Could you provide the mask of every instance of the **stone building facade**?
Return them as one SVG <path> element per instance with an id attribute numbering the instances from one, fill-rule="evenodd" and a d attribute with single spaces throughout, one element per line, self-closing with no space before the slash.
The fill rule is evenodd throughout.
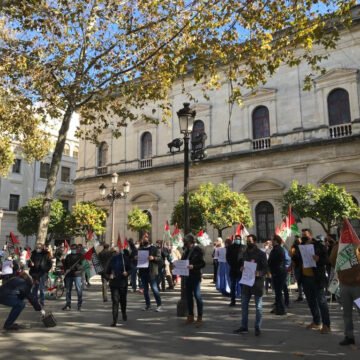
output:
<path id="1" fill-rule="evenodd" d="M 302 91 L 304 77 L 310 71 L 305 64 L 291 68 L 284 66 L 262 87 L 255 92 L 244 92 L 242 105 L 229 106 L 230 85 L 225 80 L 219 90 L 211 92 L 209 100 L 204 100 L 200 89 L 195 87 L 189 78 L 185 88 L 197 100 L 190 105 L 196 110 L 196 133 L 205 131 L 207 135 L 206 145 L 207 159 L 192 164 L 190 168 L 190 189 L 195 189 L 203 182 L 228 183 L 233 190 L 245 193 L 251 203 L 254 226 L 248 230 L 255 233 L 263 240 L 272 235 L 275 226 L 282 221 L 278 201 L 294 179 L 302 183 L 320 184 L 330 182 L 343 186 L 360 203 L 360 82 L 359 78 L 360 60 L 360 25 L 355 21 L 351 31 L 344 31 L 337 47 L 323 64 L 327 71 L 314 79 L 313 88 L 309 91 Z M 179 84 L 174 85 L 171 96 L 173 115 L 169 123 L 154 125 L 139 121 L 129 124 L 120 138 L 114 139 L 108 130 L 101 135 L 99 147 L 87 141 L 81 141 L 79 161 L 75 184 L 77 201 L 93 200 L 103 207 L 110 207 L 109 203 L 100 198 L 98 187 L 103 182 L 111 188 L 111 174 L 116 171 L 119 175 L 119 191 L 123 181 L 128 180 L 131 184 L 130 194 L 126 200 L 117 200 L 115 204 L 115 228 L 122 236 L 137 237 L 127 229 L 127 212 L 136 205 L 151 215 L 153 239 L 162 238 L 165 220 L 169 220 L 174 205 L 183 191 L 183 153 L 170 154 L 167 144 L 175 138 L 181 138 L 176 112 L 181 108 L 186 99 Z M 304 218 L 301 227 L 312 227 L 315 235 L 323 232 L 319 225 Z M 160 118 L 159 109 L 154 106 L 143 110 L 146 114 Z M 109 217 L 106 238 L 111 236 L 111 217 Z M 208 233 L 213 239 L 218 235 L 209 226 Z M 233 229 L 224 230 L 223 236 L 233 233 Z M 355 16 L 359 18 L 359 8 Z"/>

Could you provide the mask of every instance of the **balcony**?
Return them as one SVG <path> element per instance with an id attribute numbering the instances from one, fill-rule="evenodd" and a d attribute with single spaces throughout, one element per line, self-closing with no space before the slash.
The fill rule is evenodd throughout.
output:
<path id="1" fill-rule="evenodd" d="M 332 138 L 338 138 L 350 136 L 352 135 L 352 130 L 351 123 L 346 123 L 348 124 L 342 124 L 329 127 L 329 137 Z"/>
<path id="2" fill-rule="evenodd" d="M 143 159 L 139 161 L 139 168 L 142 169 L 151 168 L 152 166 L 152 159 Z"/>
<path id="3" fill-rule="evenodd" d="M 269 136 L 268 138 L 266 138 L 254 139 L 252 142 L 253 146 L 253 150 L 260 150 L 267 149 L 271 147 L 271 140 Z"/>
<path id="4" fill-rule="evenodd" d="M 102 166 L 104 167 L 98 167 L 97 170 L 97 175 L 103 175 L 108 173 L 108 167 L 106 166 Z"/>

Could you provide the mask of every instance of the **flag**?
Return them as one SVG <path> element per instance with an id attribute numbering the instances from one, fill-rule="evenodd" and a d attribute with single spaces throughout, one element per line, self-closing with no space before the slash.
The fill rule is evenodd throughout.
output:
<path id="1" fill-rule="evenodd" d="M 235 235 L 241 236 L 241 224 L 238 224 L 237 228 L 236 229 Z"/>
<path id="2" fill-rule="evenodd" d="M 125 236 L 124 243 L 124 247 L 126 250 L 129 246 L 129 244 L 127 239 Z"/>
<path id="3" fill-rule="evenodd" d="M 201 229 L 198 233 L 197 235 L 197 239 L 200 244 L 204 246 L 207 246 L 211 244 L 211 240 L 207 233 L 205 232 Z"/>
<path id="4" fill-rule="evenodd" d="M 170 242 L 171 240 L 171 235 L 169 223 L 167 220 L 164 227 L 163 242 Z"/>
<path id="5" fill-rule="evenodd" d="M 119 249 L 120 250 L 124 249 L 123 248 L 122 242 L 121 239 L 120 233 L 118 233 L 117 246 Z"/>
<path id="6" fill-rule="evenodd" d="M 343 226 L 340 234 L 340 238 L 337 257 L 336 262 L 336 271 L 340 271 L 352 268 L 353 267 L 359 265 L 359 262 L 356 255 L 356 250 L 360 245 L 360 241 L 356 233 L 348 220 L 349 219 L 344 219 Z"/>
<path id="7" fill-rule="evenodd" d="M 279 226 L 277 226 L 275 230 L 275 234 L 280 236 L 284 241 L 293 234 L 296 235 L 300 235 L 300 231 L 299 230 L 294 216 L 292 212 L 291 205 L 290 205 L 288 210 L 288 214 Z"/>
<path id="8" fill-rule="evenodd" d="M 93 239 L 94 233 L 90 228 L 87 232 L 87 233 L 86 237 L 87 241 L 91 241 Z"/>
<path id="9" fill-rule="evenodd" d="M 240 236 L 242 237 L 240 238 L 244 238 L 249 235 L 249 233 L 245 227 L 244 224 L 240 223 L 239 223 L 236 229 L 235 235 Z"/>
<path id="10" fill-rule="evenodd" d="M 176 222 L 175 227 L 173 232 L 171 235 L 171 239 L 173 246 L 177 247 L 176 248 L 180 247 L 181 248 L 184 246 L 183 241 L 183 237 L 181 232 Z"/>
<path id="11" fill-rule="evenodd" d="M 10 238 L 13 245 L 20 244 L 20 242 L 11 230 L 10 233 Z"/>
<path id="12" fill-rule="evenodd" d="M 86 267 L 90 278 L 97 274 L 98 274 L 104 271 L 104 270 L 101 264 L 97 255 L 94 247 L 92 247 L 84 254 L 84 258 L 87 263 L 86 265 L 85 263 L 85 269 Z"/>
<path id="13" fill-rule="evenodd" d="M 31 248 L 29 247 L 27 247 L 26 252 L 25 260 L 29 260 L 31 256 Z"/>
<path id="14" fill-rule="evenodd" d="M 89 261 L 90 260 L 92 259 L 92 255 L 93 255 L 95 251 L 94 247 L 92 247 L 84 254 L 84 258 Z"/>
<path id="15" fill-rule="evenodd" d="M 70 247 L 67 241 L 65 239 L 64 241 L 64 254 L 68 254 L 68 253 L 70 249 Z"/>

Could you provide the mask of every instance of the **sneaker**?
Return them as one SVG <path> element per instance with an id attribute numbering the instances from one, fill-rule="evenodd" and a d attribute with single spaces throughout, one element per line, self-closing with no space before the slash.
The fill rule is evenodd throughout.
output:
<path id="1" fill-rule="evenodd" d="M 354 345 L 355 343 L 354 338 L 350 338 L 346 336 L 340 343 L 339 341 L 339 345 L 344 346 L 350 345 Z"/>
<path id="2" fill-rule="evenodd" d="M 313 323 L 308 324 L 306 327 L 306 329 L 316 330 L 320 330 L 321 327 L 320 324 L 316 324 L 312 322 Z"/>
<path id="3" fill-rule="evenodd" d="M 230 302 L 229 306 L 232 307 L 236 306 L 236 303 L 234 302 Z"/>
<path id="4" fill-rule="evenodd" d="M 65 305 L 62 309 L 63 311 L 70 310 L 71 310 L 71 306 L 69 305 Z"/>
<path id="5" fill-rule="evenodd" d="M 3 326 L 4 330 L 9 331 L 16 331 L 20 329 L 20 326 L 18 324 L 14 323 L 13 324 L 9 326 L 4 326 L 4 328 Z"/>
<path id="6" fill-rule="evenodd" d="M 143 309 L 143 311 L 147 311 L 152 307 L 150 305 L 146 305 Z"/>
<path id="7" fill-rule="evenodd" d="M 162 305 L 158 306 L 157 306 L 155 310 L 155 312 L 162 312 L 163 310 L 161 306 Z"/>
<path id="8" fill-rule="evenodd" d="M 123 321 L 127 321 L 127 314 L 125 313 L 122 314 L 122 319 Z"/>
<path id="9" fill-rule="evenodd" d="M 255 328 L 255 336 L 260 336 L 261 334 L 261 330 L 259 328 Z"/>
<path id="10" fill-rule="evenodd" d="M 117 325 L 117 323 L 116 322 L 112 322 L 110 325 L 110 327 L 116 327 Z"/>
<path id="11" fill-rule="evenodd" d="M 329 334 L 331 331 L 330 327 L 329 327 L 325 325 L 324 324 L 320 330 L 320 333 L 323 334 Z"/>
<path id="12" fill-rule="evenodd" d="M 241 327 L 233 331 L 235 334 L 246 334 L 248 333 L 248 329 L 243 327 Z"/>

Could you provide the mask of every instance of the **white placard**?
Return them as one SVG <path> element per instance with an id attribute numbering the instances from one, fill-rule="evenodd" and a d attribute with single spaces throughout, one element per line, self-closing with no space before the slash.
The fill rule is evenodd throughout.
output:
<path id="1" fill-rule="evenodd" d="M 149 266 L 149 258 L 148 260 L 149 255 L 149 251 L 147 250 L 138 250 L 138 255 L 137 268 L 148 268 Z"/>
<path id="2" fill-rule="evenodd" d="M 255 281 L 257 264 L 256 262 L 251 262 L 245 261 L 244 263 L 244 267 L 241 278 L 240 283 L 241 284 L 247 285 L 251 287 L 254 285 Z"/>
<path id="3" fill-rule="evenodd" d="M 360 309 L 360 298 L 356 299 L 355 298 L 354 302 L 359 309 Z"/>
<path id="4" fill-rule="evenodd" d="M 13 274 L 13 264 L 12 260 L 5 260 L 2 265 L 2 275 L 6 275 Z"/>
<path id="5" fill-rule="evenodd" d="M 173 262 L 174 267 L 172 272 L 174 276 L 175 275 L 184 276 L 189 276 L 189 267 L 188 269 L 189 264 L 189 260 L 177 260 Z"/>
<path id="6" fill-rule="evenodd" d="M 303 262 L 303 267 L 305 268 L 309 268 L 316 267 L 316 263 L 313 257 L 315 255 L 314 246 L 313 244 L 309 244 L 307 245 L 299 245 L 299 248 Z"/>
<path id="7" fill-rule="evenodd" d="M 224 247 L 218 249 L 218 262 L 226 263 L 226 250 L 228 250 Z"/>

